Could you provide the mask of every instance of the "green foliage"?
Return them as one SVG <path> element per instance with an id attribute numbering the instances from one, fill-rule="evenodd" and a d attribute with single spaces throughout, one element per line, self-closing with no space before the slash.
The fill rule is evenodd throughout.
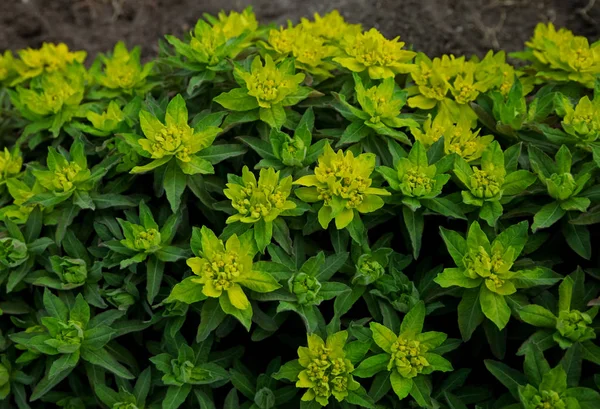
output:
<path id="1" fill-rule="evenodd" d="M 403 42 L 346 22 L 336 11 L 282 27 L 261 26 L 250 9 L 204 17 L 181 39 L 167 35 L 157 59 L 146 63 L 138 46 L 130 49 L 122 42 L 86 65 L 86 54 L 55 43 L 0 56 L 1 148 L 0 173 L 0 408 L 221 409 L 415 408 L 442 409 L 596 409 L 600 407 L 599 345 L 600 273 L 598 255 L 600 137 L 600 45 L 549 24 L 539 24 L 524 51 L 512 55 L 529 63 L 518 69 L 508 63 L 504 52 L 490 52 L 482 59 L 445 55 L 433 58 L 405 48 Z"/>

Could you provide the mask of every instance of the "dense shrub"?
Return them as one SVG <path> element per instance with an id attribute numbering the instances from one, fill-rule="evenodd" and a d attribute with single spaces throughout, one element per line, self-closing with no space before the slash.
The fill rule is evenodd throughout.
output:
<path id="1" fill-rule="evenodd" d="M 129 51 L 122 42 L 86 66 L 86 52 L 72 52 L 63 44 L 5 53 L 0 59 L 1 100 L 0 127 L 4 149 L 0 154 L 1 202 L 0 399 L 2 408 L 250 408 L 365 408 L 600 409 L 600 348 L 596 343 L 600 281 L 598 254 L 600 211 L 600 81 L 600 47 L 551 24 L 540 24 L 524 51 L 512 55 L 527 62 L 517 69 L 505 61 L 505 52 L 489 53 L 483 59 L 447 56 L 432 58 L 405 48 L 402 42 L 345 22 L 336 12 L 282 28 L 258 25 L 251 10 L 205 17 L 184 40 L 167 35 L 156 61 L 141 63 L 139 47 Z"/>

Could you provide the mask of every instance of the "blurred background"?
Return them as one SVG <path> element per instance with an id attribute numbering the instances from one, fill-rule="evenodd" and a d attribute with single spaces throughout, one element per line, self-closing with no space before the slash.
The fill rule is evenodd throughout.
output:
<path id="1" fill-rule="evenodd" d="M 39 46 L 44 41 L 67 43 L 71 49 L 86 49 L 91 56 L 110 49 L 117 40 L 124 40 L 128 46 L 141 45 L 146 58 L 157 53 L 157 40 L 165 34 L 180 35 L 191 28 L 204 11 L 215 15 L 219 10 L 241 10 L 251 4 L 260 21 L 265 23 L 272 22 L 283 24 L 289 19 L 295 22 L 301 17 L 337 9 L 351 23 L 362 23 L 365 28 L 376 27 L 389 37 L 400 36 L 403 41 L 432 56 L 444 53 L 483 55 L 489 49 L 519 50 L 530 36 L 536 23 L 549 21 L 572 30 L 575 34 L 584 35 L 594 41 L 600 37 L 600 0 L 328 0 L 60 0 L 0 0 L 0 50 Z"/>

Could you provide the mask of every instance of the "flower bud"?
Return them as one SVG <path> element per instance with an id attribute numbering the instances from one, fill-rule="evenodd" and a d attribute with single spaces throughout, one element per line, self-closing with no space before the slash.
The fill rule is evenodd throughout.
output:
<path id="1" fill-rule="evenodd" d="M 26 244 L 16 239 L 9 237 L 0 239 L 0 263 L 6 267 L 13 268 L 23 263 L 27 260 L 28 256 L 27 248 Z"/>
<path id="2" fill-rule="evenodd" d="M 321 288 L 321 284 L 316 278 L 304 273 L 297 273 L 289 280 L 290 292 L 296 294 L 299 304 L 314 304 L 319 302 L 318 293 Z"/>
<path id="3" fill-rule="evenodd" d="M 562 173 L 560 174 L 552 174 L 550 178 L 546 180 L 546 183 L 549 195 L 553 198 L 557 200 L 565 200 L 571 197 L 576 189 L 577 185 L 571 173 Z"/>

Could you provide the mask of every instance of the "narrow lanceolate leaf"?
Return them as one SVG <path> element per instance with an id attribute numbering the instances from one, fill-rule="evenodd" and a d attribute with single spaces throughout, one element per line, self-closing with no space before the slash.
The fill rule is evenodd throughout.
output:
<path id="1" fill-rule="evenodd" d="M 414 212 L 404 205 L 402 209 L 404 223 L 406 227 L 410 240 L 412 248 L 413 257 L 417 259 L 419 255 L 421 249 L 421 245 L 424 227 L 424 218 L 422 213 L 418 210 Z"/>
<path id="2" fill-rule="evenodd" d="M 458 306 L 458 324 L 462 337 L 465 342 L 469 340 L 477 327 L 483 322 L 484 316 L 480 304 L 480 291 L 478 287 L 473 289 L 468 289 L 463 293 L 463 297 Z"/>
<path id="3" fill-rule="evenodd" d="M 146 285 L 147 293 L 147 299 L 148 303 L 152 305 L 154 299 L 159 292 L 164 270 L 164 263 L 158 260 L 154 255 L 148 258 L 146 265 L 147 273 L 147 281 Z"/>
<path id="4" fill-rule="evenodd" d="M 518 390 L 519 385 L 525 385 L 527 381 L 524 375 L 520 372 L 500 362 L 489 360 L 485 360 L 484 363 L 489 372 L 501 382 L 509 391 L 515 399 L 519 399 Z"/>
<path id="5" fill-rule="evenodd" d="M 179 209 L 181 202 L 181 198 L 186 186 L 186 176 L 179 167 L 176 161 L 170 161 L 166 166 L 164 174 L 163 185 L 166 196 L 171 208 L 174 213 Z"/>

